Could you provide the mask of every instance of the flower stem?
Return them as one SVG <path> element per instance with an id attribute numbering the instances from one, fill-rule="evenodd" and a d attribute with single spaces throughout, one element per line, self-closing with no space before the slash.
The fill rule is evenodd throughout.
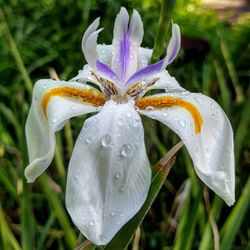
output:
<path id="1" fill-rule="evenodd" d="M 156 36 L 155 36 L 153 52 L 152 58 L 152 62 L 154 62 L 158 60 L 165 50 L 166 47 L 168 30 L 170 25 L 172 13 L 175 5 L 175 0 L 161 0 L 161 6 L 160 17 L 157 31 L 156 32 Z"/>

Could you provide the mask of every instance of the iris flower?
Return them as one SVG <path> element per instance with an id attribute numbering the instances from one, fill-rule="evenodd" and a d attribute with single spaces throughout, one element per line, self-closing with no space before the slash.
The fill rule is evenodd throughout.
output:
<path id="1" fill-rule="evenodd" d="M 87 63 L 75 78 L 70 81 L 63 81 L 48 79 L 38 81 L 34 87 L 33 98 L 26 125 L 26 133 L 30 163 L 24 171 L 28 182 L 32 182 L 47 169 L 53 159 L 56 144 L 55 133 L 60 130 L 70 118 L 80 115 L 99 112 L 85 121 L 74 147 L 68 169 L 66 192 L 66 207 L 75 225 L 89 240 L 97 245 L 104 245 L 108 243 L 122 226 L 136 214 L 143 204 L 147 196 L 151 181 L 151 170 L 144 144 L 144 132 L 140 115 L 144 115 L 161 122 L 173 130 L 183 141 L 192 159 L 195 170 L 200 179 L 229 205 L 234 203 L 234 188 L 235 184 L 234 169 L 233 133 L 229 120 L 219 105 L 212 99 L 199 93 L 191 93 L 180 86 L 174 77 L 171 77 L 165 68 L 175 59 L 180 48 L 180 30 L 178 24 L 172 24 L 172 36 L 168 45 L 165 58 L 153 64 L 148 65 L 152 53 L 151 49 L 140 47 L 143 36 L 143 25 L 139 13 L 134 10 L 130 21 L 128 13 L 125 8 L 121 9 L 115 20 L 112 45 L 97 45 L 97 38 L 100 31 L 98 17 L 87 29 L 82 40 L 82 47 Z M 162 89 L 162 94 L 146 95 L 151 89 Z"/>

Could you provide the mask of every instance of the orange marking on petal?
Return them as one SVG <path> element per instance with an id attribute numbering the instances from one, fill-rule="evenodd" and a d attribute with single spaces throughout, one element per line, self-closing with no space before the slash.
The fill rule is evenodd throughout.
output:
<path id="1" fill-rule="evenodd" d="M 175 98 L 167 96 L 160 96 L 158 97 L 145 97 L 140 99 L 135 102 L 135 104 L 139 109 L 144 110 L 148 107 L 152 107 L 158 109 L 169 107 L 173 107 L 175 106 L 180 107 L 188 111 L 192 117 L 194 122 L 195 128 L 195 133 L 197 134 L 201 132 L 201 130 L 203 123 L 203 119 L 198 109 L 191 103 L 180 98 Z"/>
<path id="2" fill-rule="evenodd" d="M 91 89 L 82 89 L 71 87 L 60 87 L 52 89 L 44 95 L 42 102 L 42 108 L 45 115 L 46 115 L 46 109 L 48 104 L 52 97 L 56 96 L 74 98 L 87 103 L 96 107 L 104 105 L 104 104 L 107 100 L 103 94 L 95 90 Z"/>

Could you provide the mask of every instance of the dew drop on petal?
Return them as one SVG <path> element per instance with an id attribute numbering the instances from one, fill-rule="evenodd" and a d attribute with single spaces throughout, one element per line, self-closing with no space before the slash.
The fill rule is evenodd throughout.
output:
<path id="1" fill-rule="evenodd" d="M 128 157 L 132 155 L 132 146 L 129 144 L 124 144 L 121 148 L 120 155 L 123 157 Z"/>
<path id="2" fill-rule="evenodd" d="M 211 119 L 215 119 L 215 114 L 213 112 L 210 116 Z"/>
<path id="3" fill-rule="evenodd" d="M 211 108 L 215 108 L 215 104 L 212 102 L 211 101 L 210 106 Z"/>
<path id="4" fill-rule="evenodd" d="M 186 125 L 186 121 L 184 120 L 179 120 L 179 124 L 183 127 L 187 126 Z"/>
<path id="5" fill-rule="evenodd" d="M 101 142 L 102 146 L 105 147 L 109 147 L 111 145 L 112 139 L 110 135 L 107 134 L 103 136 Z"/>
<path id="6" fill-rule="evenodd" d="M 123 126 L 124 124 L 124 122 L 122 118 L 119 118 L 117 121 L 117 125 L 119 126 Z"/>
<path id="7" fill-rule="evenodd" d="M 86 139 L 86 143 L 89 144 L 93 141 L 93 138 L 90 136 L 89 135 Z"/>
<path id="8" fill-rule="evenodd" d="M 90 226 L 93 226 L 94 225 L 94 221 L 92 219 L 89 223 Z"/>
<path id="9" fill-rule="evenodd" d="M 128 118 L 132 117 L 132 113 L 131 112 L 127 112 L 126 115 Z"/>

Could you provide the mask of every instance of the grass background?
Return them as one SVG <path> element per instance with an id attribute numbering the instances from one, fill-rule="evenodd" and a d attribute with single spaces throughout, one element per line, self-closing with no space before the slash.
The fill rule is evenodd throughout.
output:
<path id="1" fill-rule="evenodd" d="M 131 14 L 133 8 L 137 9 L 143 20 L 145 33 L 143 43 L 144 47 L 153 47 L 159 23 L 161 5 L 161 1 L 139 0 L 132 1 L 78 0 L 46 0 L 36 1 L 0 0 L 1 5 L 0 16 L 0 169 L 0 249 L 72 249 L 82 242 L 83 238 L 71 222 L 64 205 L 66 173 L 74 142 L 86 116 L 73 119 L 57 136 L 57 146 L 54 160 L 49 169 L 33 185 L 27 185 L 22 173 L 28 162 L 24 128 L 31 100 L 33 84 L 40 78 L 49 78 L 49 68 L 54 68 L 61 79 L 68 80 L 77 74 L 85 63 L 80 47 L 82 36 L 89 24 L 97 17 L 101 16 L 101 27 L 105 28 L 99 36 L 99 43 L 111 43 L 114 19 L 121 6 L 125 6 Z M 233 19 L 234 11 L 225 12 L 223 21 L 219 18 L 218 13 L 201 6 L 200 1 L 191 1 L 178 0 L 171 18 L 181 26 L 182 36 L 182 49 L 177 59 L 168 68 L 171 75 L 175 76 L 182 86 L 191 91 L 204 93 L 215 99 L 223 108 L 231 121 L 235 135 L 236 173 L 236 204 L 230 208 L 212 192 L 206 189 L 194 173 L 191 161 L 185 149 L 178 152 L 176 162 L 156 199 L 141 226 L 139 243 L 131 243 L 130 249 L 212 249 L 216 248 L 241 250 L 250 249 L 250 234 L 249 219 L 250 191 L 249 164 L 250 160 L 249 119 L 250 102 L 249 97 L 249 60 L 250 15 L 246 12 Z M 148 155 L 152 165 L 161 158 L 178 140 L 177 136 L 162 124 L 148 119 L 144 119 L 145 137 Z"/>

